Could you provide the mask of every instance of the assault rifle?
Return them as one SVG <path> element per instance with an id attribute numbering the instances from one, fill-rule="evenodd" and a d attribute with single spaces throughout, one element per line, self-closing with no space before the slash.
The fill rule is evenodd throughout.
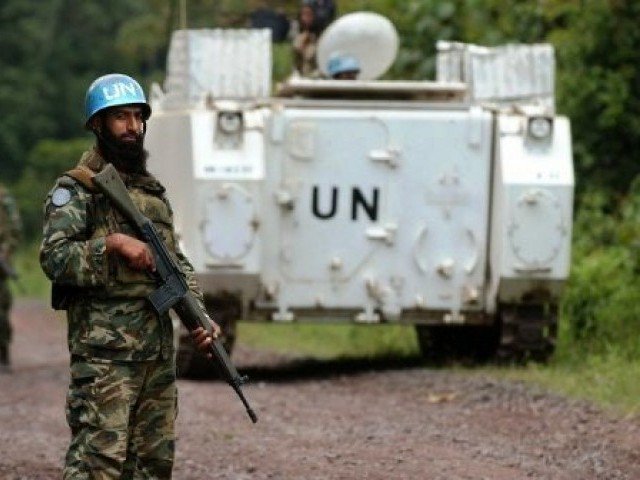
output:
<path id="1" fill-rule="evenodd" d="M 152 222 L 140 212 L 131 199 L 125 185 L 113 165 L 109 164 L 101 171 L 93 177 L 93 183 L 114 205 L 136 230 L 140 238 L 148 244 L 154 258 L 156 270 L 154 274 L 160 286 L 149 295 L 148 299 L 157 313 L 162 315 L 172 308 L 190 332 L 202 326 L 206 331 L 211 332 L 209 317 L 199 305 L 196 298 L 189 289 L 181 270 L 169 253 L 161 237 L 157 232 Z M 241 400 L 251 420 L 257 423 L 257 417 L 242 392 L 241 387 L 249 378 L 240 375 L 231 361 L 219 339 L 214 339 L 209 348 L 213 363 L 222 379 L 232 387 Z"/>
<path id="2" fill-rule="evenodd" d="M 18 280 L 18 274 L 6 258 L 0 255 L 0 279 L 5 278 L 9 278 L 13 280 Z"/>

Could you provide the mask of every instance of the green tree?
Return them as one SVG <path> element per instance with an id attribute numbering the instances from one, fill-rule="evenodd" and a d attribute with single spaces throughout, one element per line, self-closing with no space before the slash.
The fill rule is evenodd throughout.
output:
<path id="1" fill-rule="evenodd" d="M 572 121 L 577 172 L 582 190 L 599 185 L 621 193 L 626 191 L 630 183 L 640 171 L 637 153 L 640 149 L 640 31 L 637 26 L 637 20 L 640 16 L 640 3 L 630 0 L 588 0 L 580 10 L 572 12 L 567 26 L 550 33 L 550 39 L 557 45 L 559 69 L 558 76 L 558 97 L 560 109 L 569 115 Z"/>
<path id="2" fill-rule="evenodd" d="M 121 71 L 138 74 L 139 61 L 117 51 L 117 38 L 123 24 L 149 11 L 148 3 L 117 0 L 109 2 L 78 0 L 5 0 L 0 5 L 0 98 L 0 159 L 3 175 L 10 179 L 18 178 L 30 148 L 43 138 L 71 138 L 78 135 L 83 123 L 83 101 L 84 93 L 91 80 L 101 74 L 113 71 Z"/>

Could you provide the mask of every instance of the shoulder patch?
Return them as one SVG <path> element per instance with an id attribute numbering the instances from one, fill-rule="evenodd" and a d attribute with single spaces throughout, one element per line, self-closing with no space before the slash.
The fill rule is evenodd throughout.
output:
<path id="1" fill-rule="evenodd" d="M 51 200 L 54 205 L 58 207 L 64 206 L 70 201 L 71 197 L 71 193 L 69 189 L 63 187 L 59 187 L 52 193 Z"/>

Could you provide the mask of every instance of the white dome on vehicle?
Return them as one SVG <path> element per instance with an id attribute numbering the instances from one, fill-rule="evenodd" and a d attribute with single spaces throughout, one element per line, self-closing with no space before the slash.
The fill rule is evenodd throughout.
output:
<path id="1" fill-rule="evenodd" d="M 370 12 L 356 12 L 344 16 L 329 25 L 319 40 L 318 53 L 318 62 L 323 74 L 330 76 L 327 67 L 331 56 L 337 52 L 357 58 L 360 63 L 360 71 L 359 80 L 373 80 L 383 75 L 392 64 L 396 57 L 399 44 L 398 34 L 393 24 L 384 16 Z"/>

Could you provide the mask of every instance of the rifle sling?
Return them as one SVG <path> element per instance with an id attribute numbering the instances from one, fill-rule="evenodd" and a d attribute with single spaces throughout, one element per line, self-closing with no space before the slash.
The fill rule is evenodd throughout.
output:
<path id="1" fill-rule="evenodd" d="M 81 165 L 64 173 L 71 177 L 80 183 L 88 190 L 93 193 L 97 193 L 99 192 L 98 188 L 94 185 L 93 180 L 95 174 L 92 170 L 87 167 Z"/>

